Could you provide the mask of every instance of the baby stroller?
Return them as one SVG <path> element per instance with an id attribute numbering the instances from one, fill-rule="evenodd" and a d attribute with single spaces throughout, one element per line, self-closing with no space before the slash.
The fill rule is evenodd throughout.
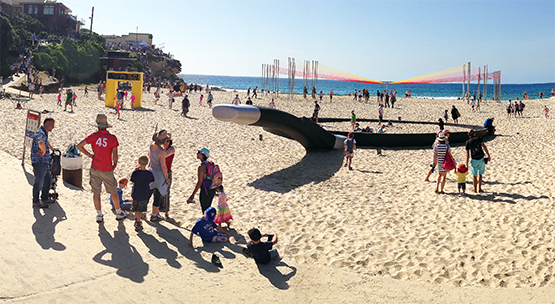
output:
<path id="1" fill-rule="evenodd" d="M 51 155 L 50 166 L 50 171 L 52 179 L 49 195 L 50 200 L 54 203 L 56 203 L 59 195 L 58 194 L 56 190 L 58 177 L 61 173 L 61 152 L 58 150 L 54 150 Z"/>

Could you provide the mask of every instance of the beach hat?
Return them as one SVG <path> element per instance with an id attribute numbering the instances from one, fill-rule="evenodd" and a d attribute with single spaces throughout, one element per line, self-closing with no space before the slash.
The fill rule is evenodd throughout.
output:
<path id="1" fill-rule="evenodd" d="M 450 131 L 448 129 L 444 129 L 446 130 L 443 130 L 443 132 L 445 135 L 450 134 Z"/>
<path id="2" fill-rule="evenodd" d="M 205 219 L 209 222 L 213 222 L 216 215 L 216 209 L 213 207 L 209 207 L 205 212 L 206 214 Z"/>
<path id="3" fill-rule="evenodd" d="M 88 123 L 92 126 L 94 126 L 100 128 L 107 128 L 112 126 L 107 122 L 107 116 L 104 114 L 98 114 L 95 122 L 92 122 Z"/>
<path id="4" fill-rule="evenodd" d="M 438 140 L 441 141 L 445 141 L 446 139 L 446 137 L 444 133 L 442 132 L 441 132 L 438 137 Z"/>
<path id="5" fill-rule="evenodd" d="M 349 132 L 348 135 L 348 137 L 350 137 L 354 135 L 352 132 Z"/>
<path id="6" fill-rule="evenodd" d="M 462 165 L 459 165 L 458 170 L 458 172 L 462 173 L 466 173 L 468 169 L 467 168 L 464 164 L 460 164 Z"/>
<path id="7" fill-rule="evenodd" d="M 260 232 L 257 228 L 253 228 L 248 231 L 248 233 L 249 237 L 253 240 L 256 241 L 260 240 L 260 239 L 262 236 Z"/>
<path id="8" fill-rule="evenodd" d="M 156 143 L 160 144 L 164 144 L 166 141 L 171 139 L 171 135 L 169 132 L 168 134 L 166 130 L 162 130 L 153 135 L 152 140 Z"/>
<path id="9" fill-rule="evenodd" d="M 202 154 L 208 158 L 210 153 L 209 149 L 205 148 L 207 147 L 203 147 L 197 151 Z"/>

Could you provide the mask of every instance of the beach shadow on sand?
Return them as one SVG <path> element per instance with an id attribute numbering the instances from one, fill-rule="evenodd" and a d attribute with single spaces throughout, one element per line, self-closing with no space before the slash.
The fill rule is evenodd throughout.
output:
<path id="1" fill-rule="evenodd" d="M 311 152 L 306 154 L 297 164 L 265 176 L 250 183 L 248 185 L 257 189 L 265 191 L 271 191 L 281 193 L 286 193 L 292 190 L 312 182 L 318 183 L 327 180 L 333 176 L 342 166 L 344 158 L 342 150 L 334 150 L 326 152 Z"/>
<path id="2" fill-rule="evenodd" d="M 182 266 L 177 260 L 178 254 L 173 250 L 169 248 L 166 242 L 161 242 L 157 240 L 154 236 L 147 234 L 142 231 L 138 233 L 138 236 L 149 249 L 149 253 L 158 259 L 162 259 L 166 260 L 167 264 L 176 269 L 180 269 Z"/>
<path id="3" fill-rule="evenodd" d="M 118 230 L 114 231 L 114 236 L 112 237 L 105 227 L 103 223 L 99 223 L 99 237 L 105 249 L 100 252 L 93 257 L 93 261 L 103 265 L 109 266 L 117 269 L 116 274 L 122 277 L 130 279 L 131 281 L 139 283 L 144 282 L 144 278 L 148 273 L 149 269 L 149 265 L 143 261 L 141 256 L 134 246 L 130 245 L 129 240 L 129 236 L 126 231 L 123 221 L 118 222 Z M 106 254 L 110 259 L 105 259 Z"/>
<path id="4" fill-rule="evenodd" d="M 22 165 L 22 169 L 25 174 L 25 176 L 29 185 L 33 186 L 35 178 L 33 173 L 32 171 L 30 172 L 27 171 L 25 165 Z"/>
<path id="5" fill-rule="evenodd" d="M 296 268 L 285 263 L 281 258 L 278 258 L 266 265 L 256 264 L 261 275 L 262 275 L 268 279 L 272 285 L 279 289 L 284 290 L 289 289 L 289 284 L 287 283 L 291 278 L 295 276 L 297 271 Z M 289 272 L 285 274 L 280 271 L 278 267 L 281 269 L 284 268 L 288 268 Z"/>
<path id="6" fill-rule="evenodd" d="M 182 234 L 183 229 L 169 229 L 165 226 L 158 222 L 157 229 L 157 234 L 162 238 L 172 245 L 178 250 L 181 255 L 194 262 L 197 267 L 204 270 L 208 272 L 220 272 L 220 268 L 214 265 L 209 261 L 205 260 L 200 253 L 203 250 L 197 250 L 197 248 L 193 248 L 188 245 L 189 240 Z M 200 241 L 200 239 L 197 239 L 197 246 Z"/>
<path id="7" fill-rule="evenodd" d="M 66 246 L 61 243 L 55 241 L 55 228 L 58 223 L 67 219 L 66 214 L 62 207 L 56 203 L 54 204 L 50 204 L 48 209 L 33 208 L 33 213 L 36 220 L 32 226 L 32 230 L 37 242 L 44 250 L 53 249 L 58 251 L 62 251 L 66 249 Z"/>

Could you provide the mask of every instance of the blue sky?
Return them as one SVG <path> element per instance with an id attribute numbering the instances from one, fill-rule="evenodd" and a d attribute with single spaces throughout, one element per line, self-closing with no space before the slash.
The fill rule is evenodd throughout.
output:
<path id="1" fill-rule="evenodd" d="M 289 1 L 232 1 L 160 1 L 94 0 L 90 5 L 78 0 L 58 0 L 72 9 L 74 14 L 86 21 L 85 27 L 90 28 L 91 7 L 95 7 L 93 31 L 102 34 L 125 34 L 138 31 L 152 33 L 154 45 L 165 45 L 164 50 L 173 54 L 182 64 L 182 73 L 190 74 L 246 76 L 260 76 L 262 63 L 272 63 L 274 59 L 280 59 L 280 65 L 286 67 L 288 57 L 294 57 L 300 66 L 304 60 L 318 60 L 321 64 L 371 79 L 390 81 L 406 79 L 458 66 L 470 61 L 473 67 L 488 65 L 490 71 L 502 70 L 502 83 L 534 83 L 555 82 L 555 1 L 495 1 L 491 0 L 473 1 L 311 1 L 307 0 Z"/>

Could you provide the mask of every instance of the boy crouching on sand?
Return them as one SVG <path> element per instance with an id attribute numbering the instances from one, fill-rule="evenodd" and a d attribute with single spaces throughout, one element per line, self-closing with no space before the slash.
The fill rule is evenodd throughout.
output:
<path id="1" fill-rule="evenodd" d="M 267 264 L 271 262 L 275 257 L 280 258 L 279 252 L 275 249 L 272 249 L 273 245 L 277 244 L 278 240 L 277 234 L 275 234 L 275 238 L 272 242 L 273 235 L 268 235 L 266 234 L 262 235 L 258 229 L 254 228 L 248 231 L 248 234 L 251 239 L 252 240 L 248 242 L 247 247 L 249 251 L 257 264 Z M 261 242 L 260 239 L 264 236 L 268 237 L 268 242 Z"/>
<path id="2" fill-rule="evenodd" d="M 191 231 L 188 245 L 193 247 L 193 239 L 195 233 L 205 242 L 221 243 L 229 241 L 229 235 L 225 229 L 217 225 L 214 221 L 217 212 L 214 207 L 209 207 L 205 212 L 203 216 L 199 219 L 197 221 Z"/>
<path id="3" fill-rule="evenodd" d="M 117 189 L 116 189 L 120 202 L 120 208 L 125 211 L 127 211 L 131 210 L 132 200 L 128 199 L 123 199 L 123 191 L 122 189 L 126 187 L 128 183 L 128 179 L 127 178 L 123 178 L 119 180 Z M 112 210 L 115 211 L 115 208 L 112 199 L 112 195 L 110 195 L 110 203 L 112 207 Z"/>
<path id="4" fill-rule="evenodd" d="M 138 161 L 139 163 L 139 167 L 132 174 L 130 179 L 133 184 L 132 193 L 133 202 L 132 203 L 132 210 L 135 214 L 135 230 L 140 231 L 143 229 L 141 221 L 142 214 L 147 211 L 148 202 L 152 194 L 152 189 L 151 191 L 150 186 L 155 180 L 153 174 L 149 170 L 145 169 L 148 164 L 149 160 L 147 156 L 141 156 Z"/>

